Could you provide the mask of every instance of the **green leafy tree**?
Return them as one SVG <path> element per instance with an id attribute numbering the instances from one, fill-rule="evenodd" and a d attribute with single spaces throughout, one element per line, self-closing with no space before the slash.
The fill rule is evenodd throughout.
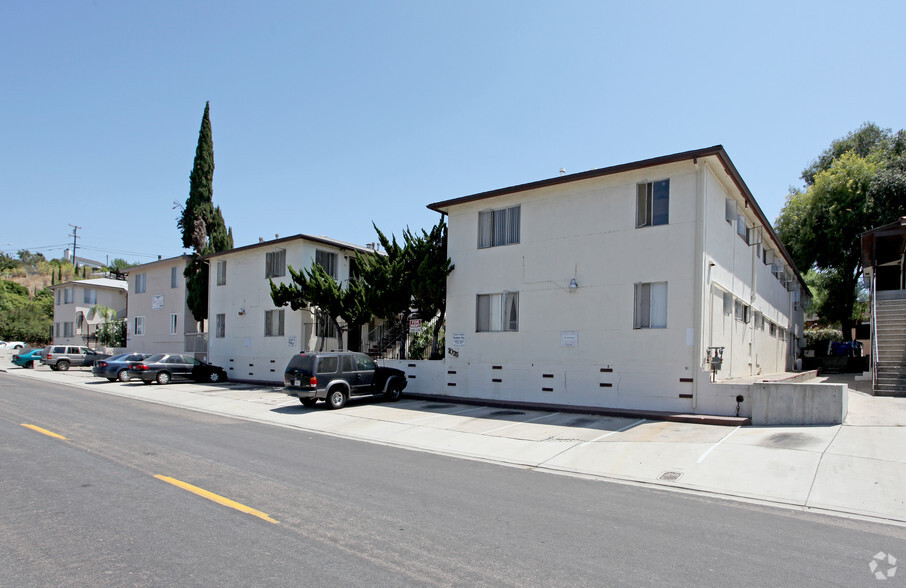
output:
<path id="1" fill-rule="evenodd" d="M 28 289 L 21 285 L 7 280 L 1 280 L 0 285 L 0 337 L 9 340 L 19 340 L 34 344 L 43 344 L 49 341 L 49 337 L 53 314 L 53 294 L 48 290 L 41 290 L 33 300 L 29 298 Z"/>
<path id="2" fill-rule="evenodd" d="M 205 320 L 208 314 L 207 301 L 208 275 L 207 265 L 200 260 L 202 256 L 217 252 L 225 251 L 233 248 L 233 240 L 231 228 L 226 227 L 220 208 L 213 205 L 213 184 L 214 162 L 212 132 L 209 115 L 210 111 L 209 102 L 206 102 L 199 134 L 193 168 L 190 174 L 190 184 L 189 195 L 177 221 L 177 225 L 181 232 L 183 247 L 193 250 L 193 256 L 184 273 L 187 280 L 187 303 L 195 319 L 199 321 Z"/>
<path id="3" fill-rule="evenodd" d="M 310 269 L 296 270 L 290 266 L 289 270 L 292 280 L 291 284 L 276 284 L 270 281 L 272 299 L 277 306 L 289 305 L 294 310 L 310 308 L 326 313 L 336 329 L 339 349 L 343 347 L 342 333 L 358 328 L 367 323 L 371 316 L 366 303 L 364 287 L 360 280 L 352 279 L 347 282 L 345 288 L 319 265 L 315 264 Z M 339 319 L 344 320 L 345 326 L 340 326 Z M 357 352 L 361 349 L 350 349 Z M 324 342 L 322 338 L 321 349 Z"/>
<path id="4" fill-rule="evenodd" d="M 13 258 L 5 253 L 0 252 L 0 271 L 6 271 L 14 269 L 20 266 L 21 262 Z"/>
<path id="5" fill-rule="evenodd" d="M 436 317 L 432 331 L 431 352 L 431 359 L 437 359 L 442 356 L 438 347 L 439 335 L 444 325 L 446 302 L 446 288 L 447 278 L 455 267 L 447 255 L 447 233 L 445 221 L 442 219 L 429 231 L 422 230 L 421 235 L 415 235 L 407 229 L 404 236 L 408 253 L 407 258 L 412 261 L 411 282 L 412 302 L 422 319 L 427 322 Z"/>
<path id="6" fill-rule="evenodd" d="M 854 320 L 859 310 L 857 304 L 859 280 L 862 272 L 860 235 L 871 228 L 892 222 L 906 213 L 906 165 L 903 161 L 905 133 L 901 131 L 895 135 L 870 123 L 838 140 L 804 171 L 802 176 L 807 185 L 804 191 L 792 189 L 775 225 L 782 242 L 801 270 L 816 270 L 818 278 L 814 280 L 815 311 L 825 322 L 842 325 L 843 336 L 849 341 Z"/>
<path id="7" fill-rule="evenodd" d="M 23 249 L 18 251 L 18 257 L 22 264 L 29 267 L 36 267 L 41 262 L 47 261 L 45 257 L 41 252 L 32 253 L 28 250 Z"/>
<path id="8" fill-rule="evenodd" d="M 126 320 L 117 320 L 117 314 L 115 309 L 102 305 L 96 304 L 89 310 L 89 318 L 99 316 L 104 320 L 97 325 L 96 335 L 99 344 L 111 347 L 126 347 Z"/>

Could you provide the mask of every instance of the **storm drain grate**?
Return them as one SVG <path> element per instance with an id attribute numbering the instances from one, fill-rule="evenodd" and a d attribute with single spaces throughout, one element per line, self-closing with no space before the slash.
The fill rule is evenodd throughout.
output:
<path id="1" fill-rule="evenodd" d="M 661 474 L 658 478 L 660 480 L 671 481 L 675 481 L 679 479 L 683 474 L 679 472 L 675 472 L 669 471 Z"/>
<path id="2" fill-rule="evenodd" d="M 493 412 L 488 416 L 513 416 L 524 415 L 525 413 L 520 411 L 506 410 L 498 410 Z"/>
<path id="3" fill-rule="evenodd" d="M 452 404 L 429 404 L 422 407 L 425 409 L 437 409 L 450 408 L 454 406 L 456 406 Z"/>

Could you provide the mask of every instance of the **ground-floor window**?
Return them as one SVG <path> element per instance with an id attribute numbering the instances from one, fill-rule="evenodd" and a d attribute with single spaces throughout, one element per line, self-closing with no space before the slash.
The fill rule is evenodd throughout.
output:
<path id="1" fill-rule="evenodd" d="M 477 294 L 476 331 L 479 332 L 519 331 L 519 317 L 518 292 L 503 292 L 491 294 Z"/>
<path id="2" fill-rule="evenodd" d="M 667 282 L 655 282 L 653 283 L 636 283 L 634 299 L 634 328 L 638 329 L 645 328 L 667 328 Z"/>
<path id="3" fill-rule="evenodd" d="M 134 318 L 134 326 L 133 333 L 134 335 L 141 336 L 145 334 L 145 316 L 138 316 Z"/>
<path id="4" fill-rule="evenodd" d="M 215 314 L 215 338 L 225 338 L 225 314 Z"/>
<path id="5" fill-rule="evenodd" d="M 278 309 L 265 311 L 265 336 L 284 336 L 284 309 Z"/>

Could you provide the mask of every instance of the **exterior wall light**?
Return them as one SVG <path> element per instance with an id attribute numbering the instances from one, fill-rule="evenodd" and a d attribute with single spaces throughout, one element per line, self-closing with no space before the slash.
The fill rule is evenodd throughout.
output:
<path id="1" fill-rule="evenodd" d="M 578 289 L 578 285 L 576 280 L 574 277 L 570 282 L 568 286 L 568 290 L 570 293 L 574 292 Z"/>

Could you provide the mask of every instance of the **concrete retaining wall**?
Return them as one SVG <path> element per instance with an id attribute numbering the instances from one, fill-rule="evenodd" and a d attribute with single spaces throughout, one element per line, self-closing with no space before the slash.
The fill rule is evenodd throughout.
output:
<path id="1" fill-rule="evenodd" d="M 743 396 L 743 401 L 739 403 L 739 416 L 751 418 L 752 426 L 789 425 L 832 425 L 841 424 L 847 413 L 847 386 L 843 384 L 823 384 L 793 383 L 786 382 L 724 383 L 702 382 L 699 389 L 695 414 L 726 416 L 737 416 L 737 396 Z M 425 394 L 448 397 L 452 399 L 463 396 L 447 386 L 447 363 L 442 361 L 408 360 L 378 360 L 379 364 L 401 369 L 407 373 L 408 379 L 407 392 L 414 394 Z M 470 398 L 484 398 L 497 401 L 489 389 L 487 396 L 466 395 Z M 627 406 L 602 406 L 594 408 L 623 409 Z M 707 372 L 702 372 L 702 377 L 707 378 Z"/>
<path id="2" fill-rule="evenodd" d="M 843 384 L 769 383 L 756 383 L 751 385 L 751 398 L 746 400 L 751 402 L 752 422 L 754 426 L 779 425 L 841 425 L 848 411 L 847 385 Z"/>

